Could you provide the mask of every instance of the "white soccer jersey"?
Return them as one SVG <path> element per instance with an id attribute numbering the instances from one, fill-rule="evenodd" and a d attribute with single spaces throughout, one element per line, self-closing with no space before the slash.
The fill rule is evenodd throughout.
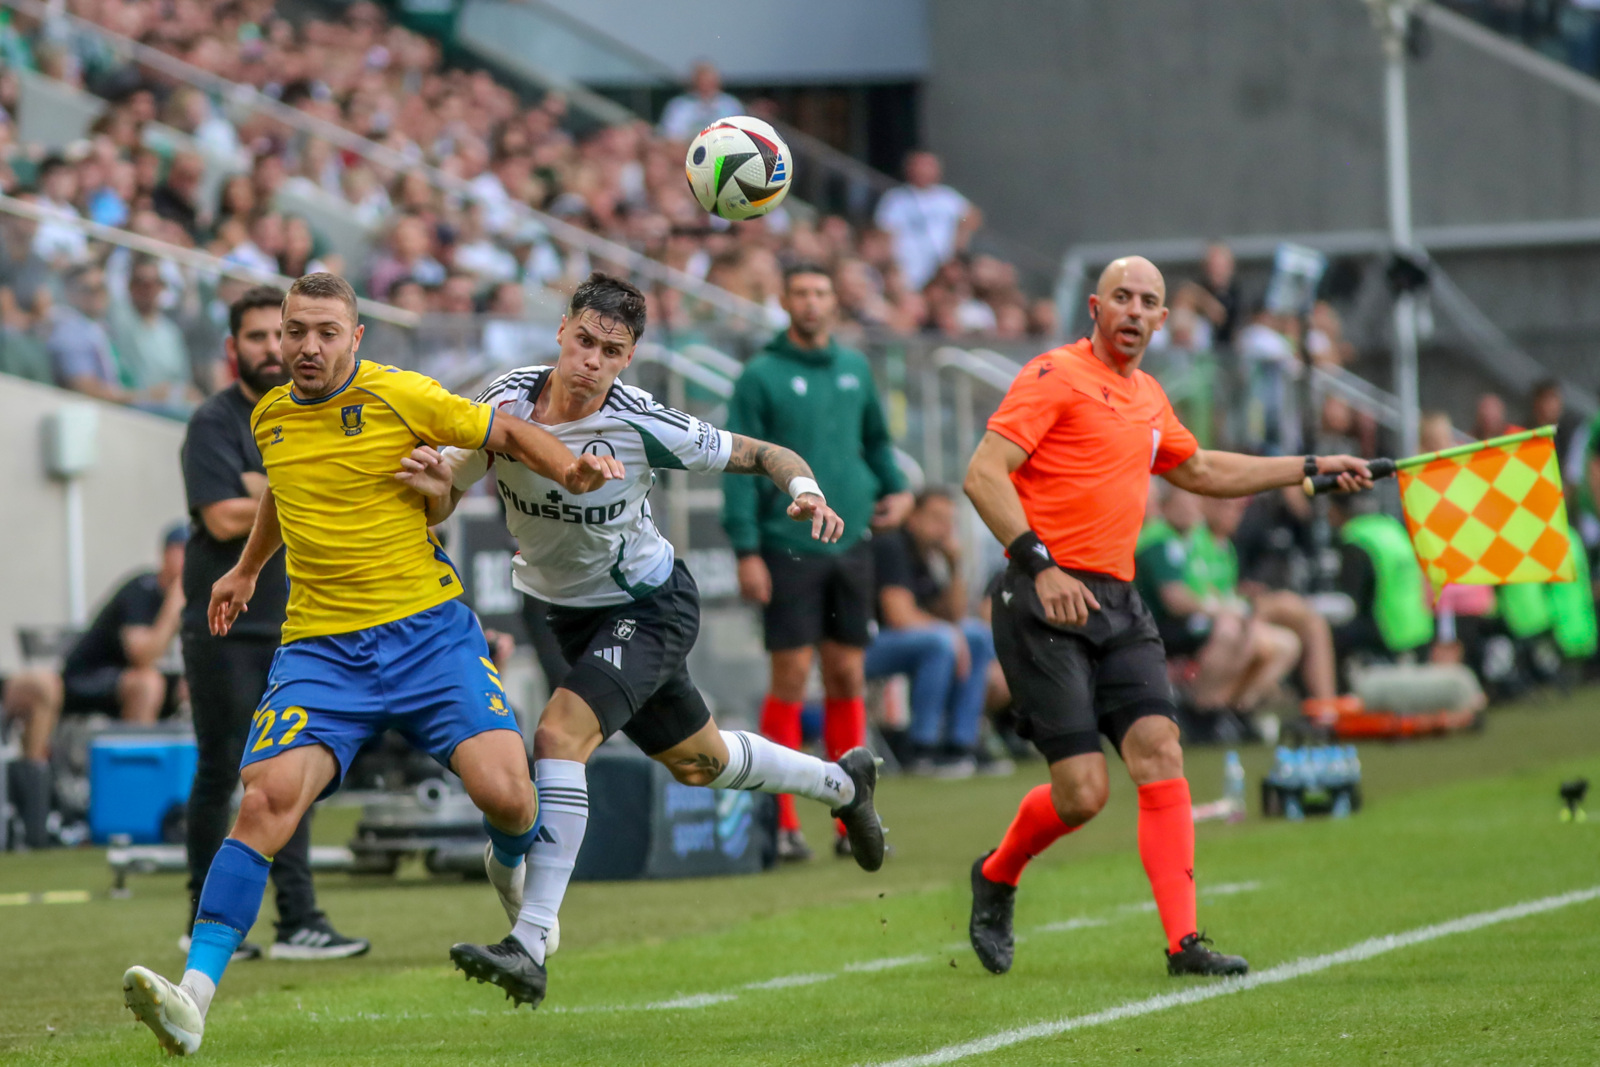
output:
<path id="1" fill-rule="evenodd" d="M 646 391 L 616 383 L 597 412 L 573 422 L 541 426 L 575 453 L 610 454 L 624 464 L 625 476 L 587 494 L 575 495 L 510 458 L 473 452 L 455 475 L 455 486 L 462 490 L 492 471 L 505 508 L 508 527 L 520 547 L 513 561 L 513 586 L 552 604 L 581 607 L 611 605 L 643 598 L 667 580 L 675 560 L 673 547 L 654 525 L 647 497 L 655 482 L 654 468 L 715 472 L 724 470 L 731 452 L 732 435 L 684 413 L 661 405 Z M 533 404 L 553 368 L 537 366 L 516 370 L 497 379 L 476 398 L 500 411 L 532 422 Z"/>

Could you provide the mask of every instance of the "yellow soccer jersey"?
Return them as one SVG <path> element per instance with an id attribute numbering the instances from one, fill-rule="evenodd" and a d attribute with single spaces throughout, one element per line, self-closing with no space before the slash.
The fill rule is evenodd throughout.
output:
<path id="1" fill-rule="evenodd" d="M 461 594 L 461 578 L 427 529 L 425 498 L 393 478 L 402 460 L 419 444 L 479 449 L 487 442 L 493 410 L 446 391 L 434 379 L 360 359 L 349 381 L 335 392 L 315 400 L 301 400 L 285 384 L 264 395 L 253 411 L 252 424 L 274 498 L 286 547 L 290 592 L 283 642 L 370 628 L 424 611 Z"/>

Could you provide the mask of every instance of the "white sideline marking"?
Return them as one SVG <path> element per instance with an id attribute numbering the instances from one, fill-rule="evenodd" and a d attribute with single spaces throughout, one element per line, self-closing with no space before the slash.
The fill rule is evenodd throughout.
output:
<path id="1" fill-rule="evenodd" d="M 836 975 L 829 973 L 813 973 L 780 976 L 766 980 L 746 984 L 742 988 L 749 990 L 772 990 L 811 985 L 832 979 Z"/>
<path id="2" fill-rule="evenodd" d="M 1034 928 L 1034 933 L 1045 933 L 1066 932 L 1079 929 L 1098 927 L 1108 925 L 1108 920 L 1100 918 L 1081 917 L 1048 923 Z"/>
<path id="3" fill-rule="evenodd" d="M 765 991 L 800 987 L 826 982 L 842 974 L 871 973 L 928 961 L 934 957 L 915 955 L 867 960 L 849 964 L 836 973 L 812 973 L 787 975 L 745 984 L 737 988 L 746 991 Z M 691 994 L 667 1000 L 640 1004 L 553 1006 L 542 1008 L 543 1012 L 564 1014 L 611 1013 L 645 1011 L 693 1010 L 724 1004 L 738 999 L 738 994 L 733 992 Z"/>
<path id="4" fill-rule="evenodd" d="M 1233 895 L 1255 891 L 1261 888 L 1263 883 L 1259 881 L 1247 881 L 1234 883 L 1224 883 L 1208 887 L 1202 887 L 1199 891 L 1200 897 Z"/>
<path id="5" fill-rule="evenodd" d="M 846 973 L 870 973 L 928 961 L 933 957 L 923 955 L 912 955 L 908 956 L 884 958 L 859 962 L 846 965 L 842 970 Z"/>
<path id="6" fill-rule="evenodd" d="M 732 994 L 723 994 L 701 993 L 643 1005 L 641 1010 L 656 1011 L 706 1007 L 734 1000 L 736 996 Z"/>
<path id="7" fill-rule="evenodd" d="M 1417 944 L 1594 900 L 1600 897 L 1600 885 L 1475 914 L 1405 932 L 1370 939 L 1331 953 L 1288 962 L 1253 974 L 1130 1002 L 1094 1013 L 1007 1030 L 983 1038 L 952 1045 L 928 1053 L 879 1063 L 876 1067 L 933 1067 L 1029 1041 L 1196 1003 L 1312 974 L 1340 965 L 1357 962 Z"/>

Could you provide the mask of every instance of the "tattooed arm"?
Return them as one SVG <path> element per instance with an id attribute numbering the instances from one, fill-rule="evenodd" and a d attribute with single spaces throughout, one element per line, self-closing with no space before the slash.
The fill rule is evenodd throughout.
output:
<path id="1" fill-rule="evenodd" d="M 794 478 L 814 479 L 810 466 L 794 451 L 768 442 L 733 433 L 731 454 L 724 470 L 729 473 L 764 474 L 785 494 L 789 493 Z M 812 521 L 812 538 L 827 542 L 837 541 L 843 531 L 843 521 L 828 506 L 819 493 L 802 492 L 787 509 L 790 517 L 798 521 Z"/>
<path id="2" fill-rule="evenodd" d="M 790 481 L 795 477 L 814 477 L 811 468 L 798 454 L 789 449 L 757 439 L 733 433 L 731 454 L 725 469 L 728 473 L 753 474 L 765 474 L 782 490 L 787 494 Z"/>

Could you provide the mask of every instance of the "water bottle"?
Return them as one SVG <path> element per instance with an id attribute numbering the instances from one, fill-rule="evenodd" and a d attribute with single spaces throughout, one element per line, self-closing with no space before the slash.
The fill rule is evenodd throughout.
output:
<path id="1" fill-rule="evenodd" d="M 1325 769 L 1326 777 L 1326 787 L 1331 790 L 1339 790 L 1346 782 L 1346 771 L 1343 750 L 1342 746 L 1329 746 L 1327 749 Z"/>
<path id="2" fill-rule="evenodd" d="M 1321 788 L 1326 778 L 1324 767 L 1325 750 L 1321 747 L 1313 749 L 1303 750 L 1304 764 L 1300 785 L 1308 792 L 1313 792 Z"/>
<path id="3" fill-rule="evenodd" d="M 1353 746 L 1340 746 L 1336 749 L 1338 776 L 1331 813 L 1334 818 L 1348 817 L 1353 809 L 1353 790 L 1358 777 Z"/>
<path id="4" fill-rule="evenodd" d="M 1352 809 L 1351 795 L 1348 789 L 1340 788 L 1335 791 L 1330 813 L 1333 818 L 1344 818 L 1350 816 Z"/>
<path id="5" fill-rule="evenodd" d="M 1305 815 L 1302 801 L 1303 791 L 1307 788 L 1310 776 L 1309 753 L 1305 748 L 1289 750 L 1288 774 L 1282 785 L 1284 789 L 1283 800 L 1285 817 L 1292 821 L 1304 820 Z"/>
<path id="6" fill-rule="evenodd" d="M 1246 810 L 1245 794 L 1246 786 L 1245 774 L 1238 752 L 1230 749 L 1225 756 L 1225 772 L 1224 797 L 1229 809 L 1229 821 L 1236 821 L 1243 818 Z"/>
<path id="7" fill-rule="evenodd" d="M 1293 750 L 1286 746 L 1281 745 L 1276 748 L 1274 765 L 1271 775 L 1272 784 L 1281 787 L 1287 787 L 1290 783 L 1293 773 Z"/>

